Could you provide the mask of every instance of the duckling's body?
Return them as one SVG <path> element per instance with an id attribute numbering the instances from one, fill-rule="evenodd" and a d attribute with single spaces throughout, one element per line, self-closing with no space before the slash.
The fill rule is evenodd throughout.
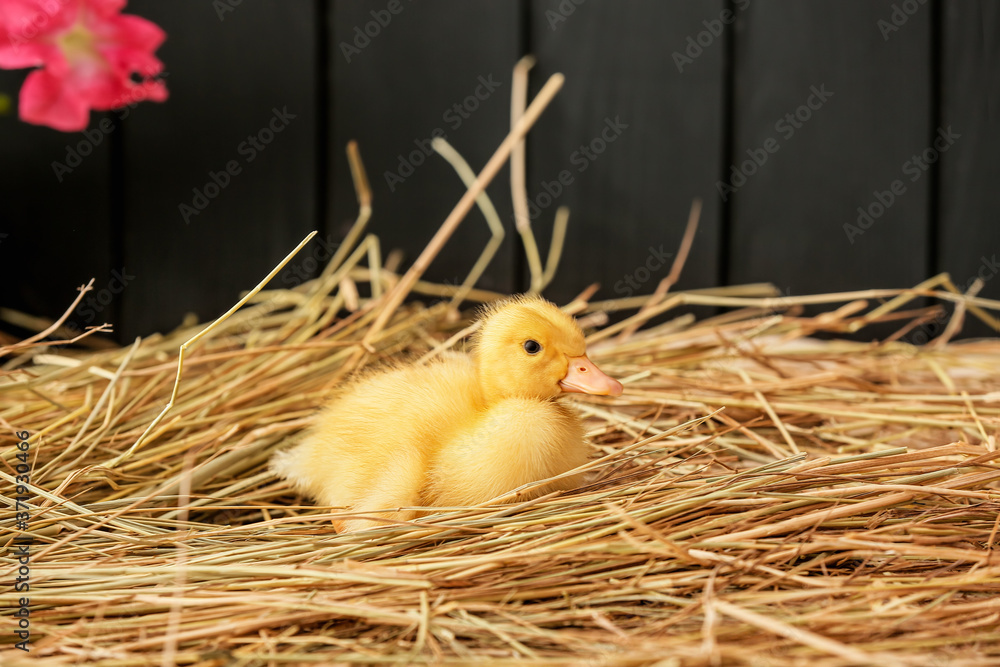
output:
<path id="1" fill-rule="evenodd" d="M 348 507 L 357 512 L 404 521 L 416 517 L 414 509 L 374 512 L 392 508 L 464 506 L 483 502 L 531 482 L 558 475 L 585 463 L 589 453 L 578 416 L 554 399 L 564 391 L 617 394 L 622 387 L 586 360 L 582 333 L 573 320 L 554 306 L 538 298 L 518 298 L 489 310 L 479 335 L 474 356 L 454 355 L 427 365 L 403 367 L 371 375 L 351 387 L 323 411 L 301 444 L 275 458 L 274 470 L 322 504 Z M 522 496 L 528 498 L 579 485 L 581 478 L 575 474 L 532 490 Z M 365 518 L 337 522 L 338 530 L 355 530 L 378 524 Z"/>

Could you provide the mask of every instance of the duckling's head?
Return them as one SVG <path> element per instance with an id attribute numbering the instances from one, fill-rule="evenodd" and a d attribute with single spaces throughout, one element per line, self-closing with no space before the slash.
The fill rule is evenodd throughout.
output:
<path id="1" fill-rule="evenodd" d="M 573 319 L 553 304 L 538 297 L 520 295 L 491 306 L 483 313 L 482 324 L 475 340 L 475 351 L 479 381 L 488 402 L 514 397 L 546 399 L 555 397 L 564 392 L 573 392 L 619 396 L 622 392 L 622 384 L 602 372 L 586 355 L 586 345 L 582 331 Z"/>

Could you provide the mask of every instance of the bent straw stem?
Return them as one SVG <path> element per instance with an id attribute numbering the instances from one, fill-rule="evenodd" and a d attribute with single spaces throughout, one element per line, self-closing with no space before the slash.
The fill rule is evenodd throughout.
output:
<path id="1" fill-rule="evenodd" d="M 515 226 L 522 239 L 530 275 L 530 286 L 529 293 L 536 293 L 542 290 L 543 272 L 539 251 L 531 226 L 526 185 L 526 142 L 522 139 L 517 143 L 512 151 L 510 169 L 512 198 L 515 216 Z M 524 114 L 527 101 L 528 75 L 535 62 L 535 58 L 527 54 L 517 62 L 513 70 L 512 80 L 511 109 L 510 121 L 512 130 Z"/>
<path id="2" fill-rule="evenodd" d="M 568 206 L 560 206 L 556 212 L 553 225 L 553 231 L 546 264 L 540 283 L 538 291 L 542 291 L 551 283 L 559 264 L 565 240 L 570 212 Z"/>
<path id="3" fill-rule="evenodd" d="M 369 345 L 387 324 L 392 315 L 424 272 L 474 204 L 476 198 L 494 178 L 518 141 L 522 139 L 557 93 L 564 83 L 564 76 L 556 72 L 547 82 L 528 108 L 525 114 L 500 145 L 480 173 L 473 187 L 469 188 L 411 267 L 387 296 L 385 305 L 363 339 L 361 345 Z"/>
<path id="4" fill-rule="evenodd" d="M 660 302 L 679 279 L 687 260 L 700 219 L 702 203 L 700 198 L 695 198 L 692 202 L 686 227 L 682 240 L 668 276 L 662 280 L 648 300 L 642 307 L 638 314 L 643 315 Z M 642 324 L 642 320 L 635 322 L 623 331 L 618 338 L 620 342 L 627 341 Z"/>
<path id="5" fill-rule="evenodd" d="M 337 270 L 360 237 L 372 214 L 372 197 L 369 183 L 357 142 L 352 140 L 347 145 L 347 153 L 350 170 L 359 206 L 359 210 L 356 220 L 338 249 L 321 274 L 322 279 L 327 279 Z"/>
<path id="6" fill-rule="evenodd" d="M 29 347 L 36 342 L 45 338 L 59 328 L 76 308 L 85 294 L 93 289 L 94 279 L 92 278 L 87 284 L 78 288 L 79 293 L 61 317 L 44 330 L 18 343 L 6 346 L 0 347 L 0 357 L 16 350 Z"/>
<path id="7" fill-rule="evenodd" d="M 488 224 L 492 234 L 491 238 L 460 287 L 451 300 L 450 305 L 455 308 L 463 301 L 479 279 L 494 256 L 505 236 L 505 232 L 500 218 L 487 193 L 483 191 L 476 197 L 476 202 Z M 465 160 L 446 140 L 440 137 L 435 137 L 432 143 L 433 149 L 449 162 L 461 179 L 464 185 L 469 189 L 475 182 L 476 176 L 474 172 Z"/>
<path id="8" fill-rule="evenodd" d="M 115 468 L 121 461 L 128 458 L 144 443 L 148 436 L 175 404 L 183 371 L 183 361 L 188 348 L 209 334 L 221 323 L 227 319 L 248 301 L 268 283 L 318 232 L 314 231 L 308 234 L 267 276 L 225 313 L 199 332 L 186 341 L 179 347 L 176 377 L 169 402 L 131 447 L 111 461 L 107 467 Z"/>

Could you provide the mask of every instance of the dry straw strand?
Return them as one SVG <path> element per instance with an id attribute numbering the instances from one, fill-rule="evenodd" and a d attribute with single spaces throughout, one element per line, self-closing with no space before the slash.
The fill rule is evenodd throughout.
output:
<path id="1" fill-rule="evenodd" d="M 209 328 L 190 325 L 122 348 L 53 351 L 44 335 L 18 346 L 0 377 L 3 480 L 27 501 L 3 494 L 0 533 L 7 545 L 0 570 L 12 582 L 22 565 L 13 549 L 15 537 L 30 537 L 30 656 L 15 648 L 9 633 L 0 652 L 2 664 L 65 665 L 471 664 L 752 665 L 839 667 L 864 664 L 985 666 L 1000 657 L 1000 563 L 996 555 L 1000 518 L 1000 471 L 995 437 L 1000 424 L 1000 341 L 955 341 L 964 312 L 990 322 L 1000 302 L 956 291 L 946 275 L 913 288 L 783 297 L 763 284 L 677 292 L 599 302 L 591 286 L 564 307 L 591 327 L 589 355 L 606 371 L 627 381 L 622 397 L 573 397 L 593 446 L 582 487 L 529 500 L 514 493 L 472 507 L 424 508 L 419 519 L 338 536 L 329 525 L 350 510 L 306 504 L 268 471 L 269 458 L 311 424 L 316 408 L 360 366 L 387 358 L 428 359 L 455 345 L 476 328 L 467 316 L 455 320 L 449 299 L 491 300 L 496 293 L 397 276 L 392 252 L 383 264 L 379 239 L 363 232 L 372 207 L 357 146 L 350 152 L 360 206 L 353 234 L 316 279 L 290 289 L 253 290 Z M 901 334 L 887 341 L 817 340 L 813 333 L 863 332 L 868 324 L 922 327 L 930 310 L 911 306 L 916 296 L 956 305 L 955 324 L 931 346 L 908 345 Z M 31 482 L 19 484 L 14 433 L 29 431 Z M 684 304 L 717 306 L 721 313 L 698 321 L 690 314 L 650 325 Z M 0 598 L 12 610 L 26 594 L 6 588 Z M 403 303 L 410 291 L 445 301 Z M 826 306 L 819 315 L 802 316 L 804 305 Z M 16 513 L 27 509 L 30 522 L 19 527 Z"/>
<path id="2" fill-rule="evenodd" d="M 248 301 L 268 283 L 292 258 L 310 240 L 317 234 L 314 230 L 308 234 L 264 279 L 225 313 L 199 332 L 180 345 L 178 352 L 177 371 L 173 388 L 169 401 L 160 414 L 153 420 L 142 434 L 130 448 L 110 463 L 108 467 L 115 467 L 134 453 L 145 441 L 153 430 L 174 405 L 176 401 L 183 370 L 183 361 L 187 349 L 212 332 L 216 327 L 227 319 Z"/>

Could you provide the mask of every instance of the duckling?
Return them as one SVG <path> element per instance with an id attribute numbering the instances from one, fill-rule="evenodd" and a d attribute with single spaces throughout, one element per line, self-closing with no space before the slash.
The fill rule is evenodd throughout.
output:
<path id="1" fill-rule="evenodd" d="M 325 408 L 300 444 L 276 456 L 271 469 L 323 505 L 347 507 L 358 513 L 395 520 L 413 520 L 417 506 L 458 506 L 479 504 L 525 484 L 557 475 L 585 463 L 589 455 L 579 417 L 555 399 L 568 392 L 619 396 L 623 386 L 588 360 L 583 332 L 573 319 L 553 304 L 538 297 L 520 295 L 488 307 L 473 341 L 473 355 L 458 354 L 420 366 L 406 366 L 375 373 L 357 382 Z M 583 480 L 580 474 L 555 481 L 520 496 L 528 498 L 578 486 Z M 364 529 L 384 522 L 358 518 L 333 523 L 338 532 Z"/>

